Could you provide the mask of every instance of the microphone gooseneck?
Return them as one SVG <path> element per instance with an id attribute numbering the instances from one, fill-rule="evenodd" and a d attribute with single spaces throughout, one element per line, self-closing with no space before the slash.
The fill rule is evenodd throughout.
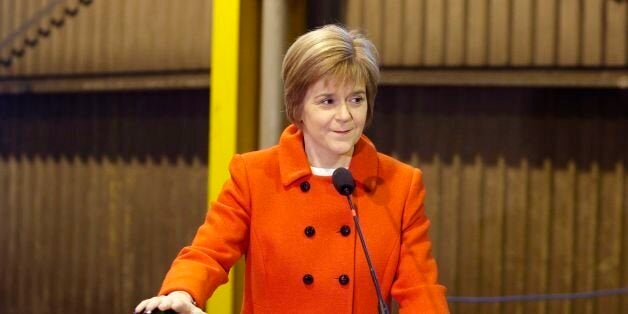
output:
<path id="1" fill-rule="evenodd" d="M 352 201 L 351 195 L 355 188 L 355 182 L 349 170 L 341 167 L 335 170 L 332 175 L 332 182 L 337 191 L 342 195 L 346 196 L 350 207 L 355 225 L 367 262 L 374 285 L 377 293 L 378 301 L 378 309 L 380 314 L 389 314 L 388 306 L 384 300 L 376 273 L 371 261 L 367 246 L 359 222 L 359 220 L 356 209 Z"/>

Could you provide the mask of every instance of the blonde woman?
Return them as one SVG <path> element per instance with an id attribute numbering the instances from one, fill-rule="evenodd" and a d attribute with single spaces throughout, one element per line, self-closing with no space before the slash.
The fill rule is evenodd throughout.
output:
<path id="1" fill-rule="evenodd" d="M 283 131 L 278 144 L 271 148 L 234 156 L 229 169 L 231 175 L 218 198 L 212 205 L 192 244 L 181 251 L 168 272 L 158 296 L 141 302 L 135 312 L 172 309 L 180 313 L 198 313 L 217 287 L 227 281 L 229 269 L 243 254 L 246 258 L 245 285 L 242 313 L 378 313 L 378 298 L 346 198 L 335 191 L 330 175 L 340 166 L 350 170 L 357 184 L 352 194 L 385 302 L 389 304 L 393 297 L 399 304 L 400 313 L 448 313 L 445 288 L 437 283 L 437 266 L 431 254 L 431 244 L 428 234 L 430 224 L 424 209 L 425 193 L 421 171 L 378 152 L 362 131 L 372 121 L 379 74 L 378 54 L 373 44 L 362 35 L 333 24 L 303 34 L 288 50 L 283 63 L 283 77 L 286 115 L 291 124 Z"/>

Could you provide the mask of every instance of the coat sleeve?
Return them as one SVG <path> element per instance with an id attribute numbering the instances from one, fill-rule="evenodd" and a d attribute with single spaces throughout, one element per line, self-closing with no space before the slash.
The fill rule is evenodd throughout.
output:
<path id="1" fill-rule="evenodd" d="M 449 313 L 448 307 L 445 295 L 445 287 L 437 283 L 437 266 L 435 260 L 431 254 L 431 242 L 428 235 L 430 223 L 425 213 L 424 204 L 425 190 L 422 180 L 422 174 L 419 169 L 414 169 L 412 176 L 409 193 L 406 199 L 402 222 L 400 257 L 396 275 L 391 290 L 391 294 L 399 303 L 399 313 Z"/>
<path id="2" fill-rule="evenodd" d="M 188 291 L 202 309 L 207 300 L 218 286 L 227 282 L 230 268 L 247 250 L 249 244 L 250 196 L 246 167 L 244 159 L 241 155 L 236 155 L 231 161 L 229 169 L 230 175 L 216 201 L 212 203 L 204 222 L 199 228 L 190 246 L 183 248 L 174 261 L 165 278 L 159 293 L 162 295 L 178 290 Z"/>

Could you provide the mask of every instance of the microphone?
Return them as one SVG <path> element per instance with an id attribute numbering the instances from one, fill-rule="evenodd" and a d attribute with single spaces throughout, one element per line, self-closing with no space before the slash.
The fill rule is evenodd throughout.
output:
<path id="1" fill-rule="evenodd" d="M 355 182 L 349 170 L 341 167 L 335 170 L 332 175 L 332 180 L 335 188 L 341 195 L 350 196 L 355 188 Z"/>
<path id="2" fill-rule="evenodd" d="M 335 170 L 332 175 L 332 182 L 337 191 L 342 195 L 346 196 L 351 210 L 354 222 L 367 262 L 374 285 L 377 293 L 378 301 L 378 309 L 380 314 L 390 314 L 386 303 L 384 300 L 376 273 L 371 261 L 367 246 L 359 223 L 359 219 L 354 205 L 352 201 L 351 195 L 355 188 L 355 182 L 349 170 L 345 168 L 341 167 Z"/>

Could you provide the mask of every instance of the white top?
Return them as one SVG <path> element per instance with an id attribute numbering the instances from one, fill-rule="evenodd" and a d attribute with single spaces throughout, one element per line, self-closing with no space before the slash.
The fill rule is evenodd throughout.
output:
<path id="1" fill-rule="evenodd" d="M 335 168 L 325 168 L 310 166 L 312 174 L 316 176 L 332 176 L 333 172 L 337 169 Z"/>

